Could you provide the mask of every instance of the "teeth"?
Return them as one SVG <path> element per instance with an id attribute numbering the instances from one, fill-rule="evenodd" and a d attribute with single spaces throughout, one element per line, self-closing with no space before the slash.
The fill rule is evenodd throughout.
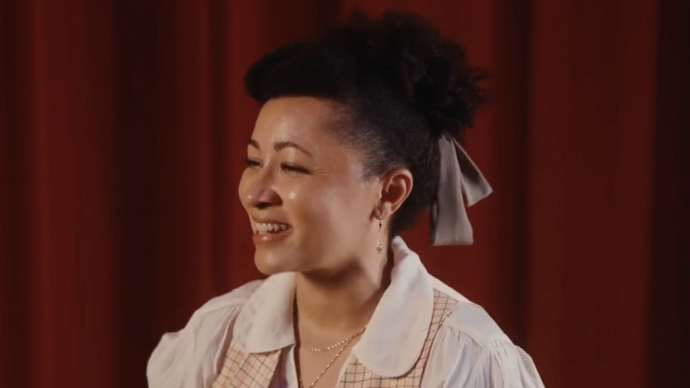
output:
<path id="1" fill-rule="evenodd" d="M 261 234 L 271 233 L 281 231 L 287 230 L 289 226 L 287 224 L 273 223 L 256 223 L 255 225 L 258 233 Z"/>

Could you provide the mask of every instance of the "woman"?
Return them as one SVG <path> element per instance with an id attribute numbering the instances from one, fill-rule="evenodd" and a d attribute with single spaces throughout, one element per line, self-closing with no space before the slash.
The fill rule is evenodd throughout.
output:
<path id="1" fill-rule="evenodd" d="M 268 279 L 252 282 L 212 300 L 194 313 L 184 330 L 164 336 L 149 360 L 147 375 L 151 388 L 250 387 L 318 388 L 323 387 L 543 387 L 531 358 L 511 342 L 485 311 L 427 273 L 418 256 L 405 246 L 398 233 L 412 226 L 422 209 L 431 209 L 434 245 L 472 244 L 472 232 L 464 208 L 487 196 L 492 189 L 454 139 L 471 125 L 477 107 L 482 101 L 481 74 L 469 66 L 459 45 L 439 38 L 433 27 L 411 14 L 390 12 L 373 21 L 356 12 L 348 23 L 315 41 L 286 45 L 260 59 L 248 71 L 245 82 L 248 93 L 263 105 L 248 144 L 247 166 L 239 185 L 239 194 L 254 232 L 255 264 Z"/>

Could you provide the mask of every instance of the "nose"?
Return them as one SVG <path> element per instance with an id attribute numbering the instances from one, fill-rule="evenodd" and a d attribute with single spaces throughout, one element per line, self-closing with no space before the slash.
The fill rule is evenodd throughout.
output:
<path id="1" fill-rule="evenodd" d="M 271 173 L 269 169 L 265 168 L 259 170 L 247 170 L 243 175 L 239 186 L 241 199 L 245 208 L 265 209 L 274 206 L 279 206 L 282 202 L 275 186 L 274 174 Z"/>

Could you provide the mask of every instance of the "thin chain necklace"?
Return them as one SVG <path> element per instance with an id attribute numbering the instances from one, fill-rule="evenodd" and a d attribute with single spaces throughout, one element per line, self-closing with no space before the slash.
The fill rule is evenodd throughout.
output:
<path id="1" fill-rule="evenodd" d="M 360 335 L 366 330 L 367 326 L 365 325 L 364 327 L 357 332 L 351 336 L 333 345 L 322 348 L 312 348 L 308 347 L 301 343 L 301 347 L 309 351 L 314 352 L 322 352 L 332 350 L 352 341 L 352 340 Z"/>
<path id="2" fill-rule="evenodd" d="M 348 338 L 328 347 L 320 349 L 313 349 L 300 345 L 306 349 L 313 352 L 320 352 L 337 348 L 339 346 L 343 346 L 337 353 L 334 357 L 325 367 L 316 378 L 308 388 L 313 388 L 314 386 L 331 366 L 339 357 L 351 342 L 360 335 L 366 330 L 367 326 L 366 325 L 356 333 Z M 300 376 L 299 381 L 299 387 L 304 388 L 304 384 Z"/>

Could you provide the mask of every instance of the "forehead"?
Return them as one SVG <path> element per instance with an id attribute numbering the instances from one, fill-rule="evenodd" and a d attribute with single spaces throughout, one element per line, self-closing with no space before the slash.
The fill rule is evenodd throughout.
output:
<path id="1" fill-rule="evenodd" d="M 329 152 L 335 152 L 335 149 L 350 148 L 341 142 L 333 129 L 339 117 L 339 113 L 335 104 L 314 98 L 308 97 L 286 97 L 267 101 L 261 109 L 252 135 L 252 139 L 267 146 L 277 142 L 287 141 L 296 143 L 312 152 L 317 152 L 322 149 L 330 149 Z"/>

